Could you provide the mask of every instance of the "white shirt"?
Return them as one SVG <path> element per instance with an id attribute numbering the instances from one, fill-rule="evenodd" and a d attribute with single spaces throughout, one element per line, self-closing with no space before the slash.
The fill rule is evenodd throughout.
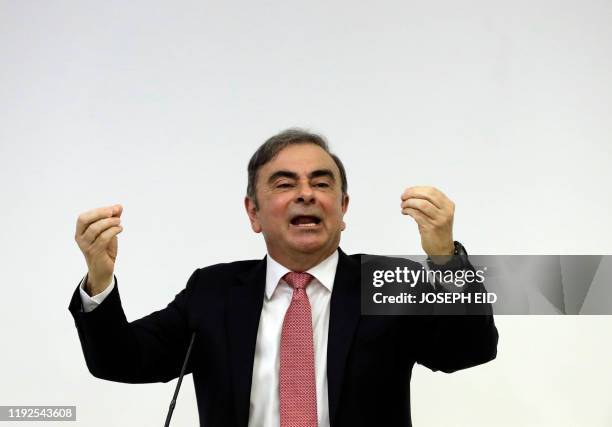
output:
<path id="1" fill-rule="evenodd" d="M 292 298 L 293 289 L 281 278 L 290 270 L 280 264 L 268 254 L 267 260 L 265 292 L 257 336 L 251 386 L 249 418 L 249 427 L 280 427 L 279 390 L 280 344 L 283 320 Z M 315 277 L 306 289 L 312 313 L 318 424 L 319 427 L 329 427 L 327 367 L 327 351 L 331 296 L 338 262 L 338 251 L 336 250 L 329 257 L 313 268 L 306 271 Z M 114 281 L 101 293 L 91 297 L 83 290 L 83 280 L 79 288 L 84 311 L 89 312 L 99 305 L 114 288 Z"/>

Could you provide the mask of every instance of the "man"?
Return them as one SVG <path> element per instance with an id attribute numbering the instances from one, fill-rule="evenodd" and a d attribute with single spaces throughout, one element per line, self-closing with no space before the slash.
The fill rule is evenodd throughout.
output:
<path id="1" fill-rule="evenodd" d="M 131 383 L 166 382 L 178 377 L 192 331 L 197 334 L 187 371 L 193 373 L 201 426 L 410 426 L 410 381 L 412 366 L 418 362 L 434 370 L 449 372 L 483 363 L 495 358 L 498 335 L 491 315 L 473 316 L 361 316 L 360 293 L 360 255 L 348 256 L 338 247 L 349 200 L 345 170 L 339 158 L 330 153 L 323 137 L 295 129 L 273 136 L 258 149 L 249 162 L 245 206 L 253 231 L 264 235 L 268 255 L 262 260 L 240 261 L 196 269 L 185 287 L 167 307 L 128 324 L 120 302 L 117 279 L 113 275 L 122 207 L 118 205 L 87 211 L 78 217 L 75 239 L 87 259 L 88 273 L 74 293 L 69 308 L 75 320 L 88 369 L 98 378 Z M 401 212 L 412 217 L 418 224 L 423 249 L 429 256 L 430 268 L 446 269 L 469 268 L 452 257 L 463 248 L 452 236 L 454 205 L 442 192 L 430 187 L 410 187 L 402 193 Z"/>

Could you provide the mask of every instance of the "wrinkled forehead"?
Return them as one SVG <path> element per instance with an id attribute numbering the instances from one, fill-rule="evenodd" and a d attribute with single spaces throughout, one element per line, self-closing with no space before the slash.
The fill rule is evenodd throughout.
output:
<path id="1" fill-rule="evenodd" d="M 263 165 L 259 172 L 258 178 L 263 180 L 280 171 L 285 171 L 294 173 L 301 177 L 307 177 L 314 172 L 320 170 L 330 170 L 336 180 L 340 181 L 340 172 L 336 164 L 330 154 L 320 147 L 314 144 L 305 143 L 291 145 L 282 149 L 270 161 Z"/>

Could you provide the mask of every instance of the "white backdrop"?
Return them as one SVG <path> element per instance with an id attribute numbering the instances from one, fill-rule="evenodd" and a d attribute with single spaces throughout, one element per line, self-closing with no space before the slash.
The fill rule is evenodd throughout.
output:
<path id="1" fill-rule="evenodd" d="M 472 254 L 612 254 L 612 203 L 609 195 L 612 122 L 612 3 L 608 1 L 456 1 L 311 2 L 11 1 L 0 1 L 0 174 L 2 218 L 0 324 L 3 343 L 0 355 L 0 405 L 77 405 L 78 426 L 161 425 L 175 384 L 128 385 L 97 380 L 88 373 L 68 306 L 70 296 L 87 267 L 73 237 L 77 214 L 98 206 L 121 202 L 124 208 L 116 272 L 126 313 L 131 321 L 167 305 L 196 268 L 223 261 L 262 257 L 266 251 L 262 237 L 251 232 L 242 204 L 249 156 L 268 136 L 293 125 L 324 133 L 347 167 L 351 200 L 341 247 L 350 253 L 407 254 L 422 252 L 417 228 L 410 217 L 400 215 L 400 194 L 407 185 L 434 185 L 456 202 L 455 235 Z M 497 317 L 500 338 L 497 360 L 450 376 L 415 367 L 412 405 L 414 426 L 612 426 L 611 317 Z M 197 425 L 197 411 L 192 381 L 186 378 L 174 417 L 176 425 Z"/>

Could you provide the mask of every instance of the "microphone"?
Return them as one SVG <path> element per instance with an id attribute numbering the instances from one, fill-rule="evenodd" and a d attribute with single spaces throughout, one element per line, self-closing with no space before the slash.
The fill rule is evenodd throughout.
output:
<path id="1" fill-rule="evenodd" d="M 169 409 L 164 426 L 164 427 L 168 427 L 170 424 L 170 420 L 172 416 L 181 384 L 191 352 L 195 338 L 195 330 L 192 334 L 191 339 L 184 361 L 177 384 L 175 390 L 172 400 L 169 406 Z"/>

